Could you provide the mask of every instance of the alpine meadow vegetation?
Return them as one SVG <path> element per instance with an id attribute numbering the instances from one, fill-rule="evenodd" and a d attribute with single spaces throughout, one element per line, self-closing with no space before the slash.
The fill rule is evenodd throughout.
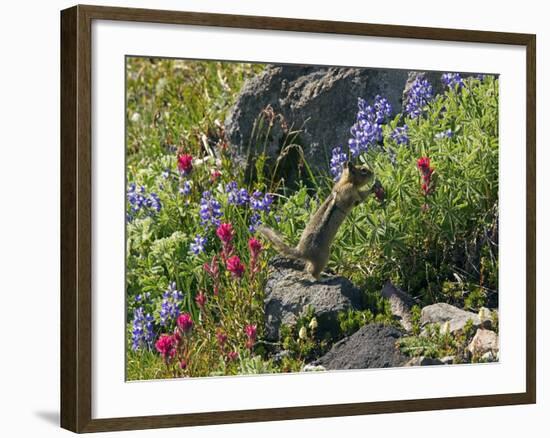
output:
<path id="1" fill-rule="evenodd" d="M 327 270 L 347 278 L 364 290 L 366 310 L 343 312 L 339 317 L 342 338 L 368 322 L 399 325 L 379 292 L 388 279 L 418 300 L 420 305 L 444 302 L 477 312 L 484 306 L 498 306 L 498 78 L 491 75 L 463 77 L 455 72 L 441 75 L 444 92 L 435 95 L 433 84 L 419 76 L 405 95 L 403 108 L 393 108 L 382 95 L 370 102 L 357 95 L 357 119 L 350 121 L 349 142 L 331 146 L 324 174 L 315 174 L 301 155 L 299 167 L 308 180 L 288 188 L 264 153 L 254 157 L 254 172 L 246 172 L 224 134 L 224 119 L 246 80 L 262 70 L 261 64 L 138 58 L 127 58 L 126 213 L 126 263 L 127 379 L 132 380 L 300 371 L 307 362 L 330 348 L 330 342 L 318 334 L 316 316 L 306 311 L 294 326 L 281 327 L 281 347 L 289 353 L 281 360 L 273 357 L 274 346 L 264 338 L 264 287 L 269 274 L 268 263 L 275 251 L 255 233 L 259 224 L 265 224 L 281 233 L 292 244 L 296 243 L 313 210 L 324 200 L 349 160 L 369 166 L 378 182 L 371 197 L 355 208 L 339 230 Z M 438 332 L 426 338 L 414 337 L 401 343 L 401 350 L 422 349 L 429 357 L 443 356 L 464 346 Z M 254 138 L 260 146 L 275 125 L 286 122 L 268 107 L 257 115 Z M 296 144 L 301 132 L 287 127 L 285 145 Z"/>

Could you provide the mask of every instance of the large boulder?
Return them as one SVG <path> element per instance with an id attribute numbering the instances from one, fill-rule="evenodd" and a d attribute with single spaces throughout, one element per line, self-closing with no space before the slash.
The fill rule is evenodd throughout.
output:
<path id="1" fill-rule="evenodd" d="M 322 366 L 328 370 L 353 369 L 382 368 L 404 366 L 407 362 L 409 358 L 403 355 L 395 344 L 402 335 L 401 331 L 393 327 L 380 324 L 369 324 L 364 326 L 352 335 L 334 344 L 330 351 L 313 363 L 313 365 Z"/>
<path id="2" fill-rule="evenodd" d="M 314 173 L 327 173 L 332 148 L 339 145 L 346 146 L 350 137 L 350 128 L 356 122 L 358 97 L 364 98 L 370 105 L 377 95 L 385 97 L 392 106 L 394 114 L 402 112 L 407 93 L 417 78 L 426 78 L 432 86 L 434 96 L 445 90 L 441 80 L 442 72 L 431 72 L 367 68 L 290 65 L 275 65 L 267 64 L 263 71 L 246 81 L 239 94 L 236 101 L 227 114 L 225 125 L 225 134 L 235 153 L 235 161 L 246 167 L 248 172 L 254 172 L 254 156 L 264 151 L 273 166 L 279 156 L 276 167 L 278 175 L 286 178 L 288 182 L 297 178 L 301 156 L 294 146 L 283 152 L 284 145 L 299 145 L 303 150 L 303 156 Z M 258 122 L 262 113 L 263 124 Z"/>
<path id="3" fill-rule="evenodd" d="M 234 106 L 230 110 L 225 124 L 226 135 L 242 162 L 245 162 L 249 153 L 254 154 L 265 150 L 266 154 L 273 159 L 280 154 L 287 130 L 300 131 L 297 141 L 303 147 L 305 158 L 314 171 L 328 171 L 328 163 L 332 148 L 338 145 L 346 145 L 350 136 L 350 128 L 356 120 L 358 98 L 362 97 L 371 103 L 377 94 L 386 97 L 393 107 L 395 114 L 401 111 L 403 91 L 408 80 L 408 72 L 404 70 L 389 70 L 365 68 L 352 68 L 317 66 L 267 65 L 263 72 L 247 81 L 243 87 Z M 259 127 L 254 122 L 265 108 L 273 109 L 272 115 L 281 115 L 275 118 L 266 142 L 264 133 L 260 141 L 256 139 Z"/>
<path id="4" fill-rule="evenodd" d="M 321 337 L 327 334 L 334 336 L 338 334 L 339 328 L 337 316 L 339 312 L 349 309 L 361 309 L 363 293 L 345 278 L 334 276 L 323 278 L 319 281 L 314 281 L 303 269 L 303 264 L 276 256 L 270 263 L 270 272 L 265 289 L 266 339 L 277 341 L 281 324 L 293 325 L 298 317 L 312 307 L 318 323 L 318 332 Z"/>
<path id="5" fill-rule="evenodd" d="M 455 334 L 462 331 L 467 322 L 471 320 L 474 328 L 480 327 L 482 322 L 477 314 L 463 310 L 454 306 L 444 303 L 438 303 L 427 306 L 422 309 L 420 322 L 423 327 L 432 324 L 439 324 L 442 330 L 444 326 L 448 321 L 448 328 L 450 333 Z"/>

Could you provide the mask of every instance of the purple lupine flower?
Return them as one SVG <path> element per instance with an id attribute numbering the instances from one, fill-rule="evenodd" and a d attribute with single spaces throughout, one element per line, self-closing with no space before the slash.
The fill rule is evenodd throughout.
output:
<path id="1" fill-rule="evenodd" d="M 364 99 L 358 97 L 358 111 L 356 119 L 356 123 L 352 126 L 350 130 L 352 137 L 348 142 L 351 155 L 356 158 L 361 152 L 366 152 L 369 148 L 382 140 L 382 125 L 392 113 L 392 108 L 387 99 L 377 95 L 372 106 L 368 105 Z"/>
<path id="2" fill-rule="evenodd" d="M 459 73 L 444 73 L 441 77 L 442 84 L 449 88 L 454 89 L 458 86 L 458 88 L 462 88 L 464 85 L 463 79 Z"/>
<path id="3" fill-rule="evenodd" d="M 201 225 L 206 226 L 213 225 L 217 227 L 221 223 L 220 219 L 223 214 L 221 210 L 221 205 L 212 195 L 210 191 L 204 191 L 200 203 L 200 211 Z"/>
<path id="4" fill-rule="evenodd" d="M 273 201 L 273 196 L 267 193 L 264 195 L 261 191 L 255 190 L 250 198 L 250 203 L 251 209 L 258 211 L 269 212 Z"/>
<path id="5" fill-rule="evenodd" d="M 273 202 L 273 196 L 269 193 L 264 194 L 260 191 L 256 190 L 252 194 L 249 199 L 250 207 L 253 212 L 250 218 L 249 232 L 254 233 L 257 227 L 262 223 L 261 216 L 261 212 L 269 213 L 271 209 L 271 205 Z"/>
<path id="6" fill-rule="evenodd" d="M 138 190 L 135 183 L 131 183 L 127 191 L 127 198 L 130 210 L 127 214 L 127 221 L 131 222 L 136 215 L 141 211 L 145 212 L 147 215 L 151 216 L 160 211 L 162 207 L 161 201 L 157 194 L 153 192 L 148 196 L 147 195 L 145 187 L 141 185 Z"/>
<path id="7" fill-rule="evenodd" d="M 190 182 L 187 180 L 186 179 L 183 183 L 183 187 L 180 187 L 179 189 L 179 193 L 183 195 L 188 195 L 190 194 L 192 189 L 191 186 Z"/>
<path id="8" fill-rule="evenodd" d="M 453 132 L 452 129 L 448 129 L 444 131 L 436 134 L 435 137 L 437 139 L 450 138 L 453 136 Z"/>
<path id="9" fill-rule="evenodd" d="M 190 245 L 190 250 L 193 254 L 197 255 L 200 253 L 204 252 L 204 248 L 207 242 L 207 238 L 205 237 L 201 237 L 200 235 L 196 235 L 195 239 L 194 240 Z"/>
<path id="10" fill-rule="evenodd" d="M 332 149 L 332 156 L 330 162 L 330 171 L 335 181 L 339 180 L 341 176 L 343 169 L 344 164 L 348 161 L 348 157 L 346 153 L 343 152 L 341 146 L 338 146 Z"/>
<path id="11" fill-rule="evenodd" d="M 247 190 L 243 188 L 239 189 L 236 181 L 232 181 L 226 185 L 226 193 L 228 193 L 228 203 L 232 205 L 243 206 L 247 204 L 250 200 L 250 196 Z"/>
<path id="12" fill-rule="evenodd" d="M 249 232 L 253 233 L 255 232 L 257 227 L 262 224 L 261 217 L 262 216 L 258 213 L 253 213 L 250 218 Z"/>
<path id="13" fill-rule="evenodd" d="M 154 329 L 154 318 L 148 313 L 144 315 L 143 307 L 134 308 L 134 316 L 132 324 L 132 349 L 135 351 L 141 348 L 144 349 L 151 350 L 155 336 Z"/>
<path id="14" fill-rule="evenodd" d="M 131 183 L 127 191 L 127 199 L 130 205 L 133 212 L 138 212 L 145 205 L 146 201 L 146 197 L 144 196 L 145 190 L 144 186 L 140 186 L 139 190 L 136 190 L 137 188 L 135 183 Z"/>
<path id="15" fill-rule="evenodd" d="M 162 173 L 163 174 L 161 174 L 164 179 L 168 179 L 170 175 L 170 171 L 169 169 L 165 169 Z"/>
<path id="16" fill-rule="evenodd" d="M 376 122 L 380 124 L 384 122 L 388 118 L 392 115 L 392 106 L 386 98 L 377 95 L 375 98 L 374 106 L 376 118 Z"/>
<path id="17" fill-rule="evenodd" d="M 146 202 L 148 207 L 157 212 L 161 211 L 162 205 L 158 196 L 156 193 L 152 192 L 149 196 Z"/>
<path id="18" fill-rule="evenodd" d="M 433 97 L 433 90 L 431 84 L 425 79 L 423 75 L 419 75 L 412 83 L 410 89 L 406 92 L 405 101 L 405 113 L 412 118 L 416 118 L 422 114 L 424 108 Z"/>
<path id="19" fill-rule="evenodd" d="M 163 298 L 161 303 L 160 318 L 160 325 L 165 326 L 170 325 L 179 315 L 180 311 L 179 307 L 183 298 L 183 293 L 177 290 L 175 282 L 171 282 L 168 287 L 168 288 L 163 294 Z"/>
<path id="20" fill-rule="evenodd" d="M 409 143 L 408 131 L 408 127 L 406 124 L 401 127 L 396 127 L 392 133 L 391 132 L 390 136 L 398 145 L 408 145 Z"/>

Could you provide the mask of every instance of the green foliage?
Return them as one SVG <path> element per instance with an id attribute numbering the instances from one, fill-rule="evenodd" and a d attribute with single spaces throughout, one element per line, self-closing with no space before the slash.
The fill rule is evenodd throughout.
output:
<path id="1" fill-rule="evenodd" d="M 448 332 L 441 333 L 439 327 L 439 326 L 427 330 L 429 331 L 426 336 L 414 336 L 402 338 L 398 341 L 398 345 L 402 353 L 412 357 L 423 356 L 431 358 L 441 358 L 446 356 L 455 355 L 457 352 L 457 343 L 454 337 Z"/>
<path id="2" fill-rule="evenodd" d="M 127 223 L 127 316 L 130 347 L 134 311 L 139 307 L 159 320 L 164 291 L 172 281 L 184 295 L 179 311 L 190 313 L 195 323 L 193 332 L 187 340 L 186 353 L 189 360 L 184 370 L 178 369 L 177 363 L 167 368 L 158 354 L 142 349 L 135 352 L 128 348 L 128 379 L 169 377 L 175 375 L 197 376 L 215 374 L 236 374 L 243 368 L 242 361 L 230 360 L 227 355 L 233 351 L 250 362 L 243 366 L 248 369 L 256 363 L 252 352 L 245 347 L 247 339 L 243 328 L 248 324 L 255 324 L 261 337 L 263 328 L 262 286 L 266 272 L 266 260 L 260 257 L 255 273 L 251 272 L 251 256 L 247 245 L 250 234 L 247 229 L 250 212 L 227 204 L 227 195 L 223 189 L 228 182 L 243 177 L 235 172 L 231 156 L 227 153 L 223 137 L 223 118 L 245 79 L 259 69 L 256 65 L 135 58 L 127 58 L 127 183 L 142 187 L 146 195 L 156 193 L 162 207 L 158 212 L 146 209 L 131 213 L 133 218 Z M 205 231 L 199 220 L 199 201 L 204 190 L 210 190 L 224 206 L 224 221 L 234 225 L 233 250 L 246 267 L 246 274 L 237 282 L 220 262 L 219 295 L 213 293 L 214 283 L 202 268 L 222 248 L 213 226 Z M 178 152 L 193 155 L 193 170 L 186 180 L 190 187 L 189 193 L 182 193 L 184 180 L 178 175 L 177 164 Z M 208 239 L 204 253 L 196 255 L 190 252 L 190 245 L 199 234 Z M 208 297 L 207 307 L 200 309 L 194 299 L 201 292 Z M 219 346 L 215 335 L 220 330 L 229 337 L 223 348 Z M 155 324 L 156 335 L 173 330 L 173 322 L 167 328 Z M 248 189 L 265 190 L 265 186 L 258 183 Z M 213 179 L 215 169 L 222 174 Z"/>
<path id="3" fill-rule="evenodd" d="M 422 334 L 413 332 L 412 336 L 401 338 L 398 342 L 398 347 L 402 353 L 412 357 L 416 357 L 421 356 L 440 359 L 446 356 L 454 356 L 454 363 L 460 363 L 467 362 L 469 358 L 466 348 L 475 334 L 475 329 L 471 320 L 469 320 L 461 331 L 455 334 L 451 333 L 445 329 L 445 325 L 433 324 L 426 326 Z"/>
<path id="4" fill-rule="evenodd" d="M 414 305 L 411 309 L 411 314 L 412 334 L 416 336 L 420 335 L 421 329 L 421 310 L 420 306 L 416 305 Z"/>
<path id="5" fill-rule="evenodd" d="M 265 361 L 259 356 L 252 357 L 247 357 L 240 360 L 239 365 L 239 374 L 264 374 L 277 372 L 275 368 L 270 360 Z"/>
<path id="6" fill-rule="evenodd" d="M 365 310 L 358 310 L 352 309 L 338 313 L 338 319 L 342 336 L 349 336 L 365 325 L 371 323 L 377 323 L 387 325 L 391 325 L 400 328 L 400 324 L 391 313 L 391 309 L 389 301 L 385 298 L 381 297 L 379 293 L 370 293 L 366 292 L 364 296 L 364 304 Z"/>
<path id="7" fill-rule="evenodd" d="M 282 367 L 288 369 L 288 371 L 297 371 L 306 363 L 316 357 L 318 357 L 328 350 L 330 345 L 327 339 L 320 339 L 318 331 L 318 323 L 314 314 L 314 310 L 310 305 L 297 319 L 295 324 L 289 325 L 285 324 L 281 324 L 279 337 L 281 341 L 281 347 L 287 354 L 283 360 Z"/>
<path id="8" fill-rule="evenodd" d="M 462 330 L 462 334 L 465 339 L 470 339 L 475 335 L 476 329 L 472 320 L 468 319 Z"/>

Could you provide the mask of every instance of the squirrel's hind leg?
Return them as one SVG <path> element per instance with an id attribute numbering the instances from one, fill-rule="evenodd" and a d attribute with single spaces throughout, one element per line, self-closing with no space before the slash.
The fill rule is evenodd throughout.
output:
<path id="1" fill-rule="evenodd" d="M 317 281 L 319 281 L 321 277 L 322 272 L 326 266 L 326 265 L 328 261 L 328 257 L 325 259 L 323 256 L 323 260 L 318 260 L 314 261 L 308 260 L 305 267 L 307 272 Z"/>
<path id="2" fill-rule="evenodd" d="M 306 264 L 306 272 L 307 272 L 312 276 L 314 280 L 318 281 L 321 277 L 322 267 L 320 267 L 309 261 Z"/>

